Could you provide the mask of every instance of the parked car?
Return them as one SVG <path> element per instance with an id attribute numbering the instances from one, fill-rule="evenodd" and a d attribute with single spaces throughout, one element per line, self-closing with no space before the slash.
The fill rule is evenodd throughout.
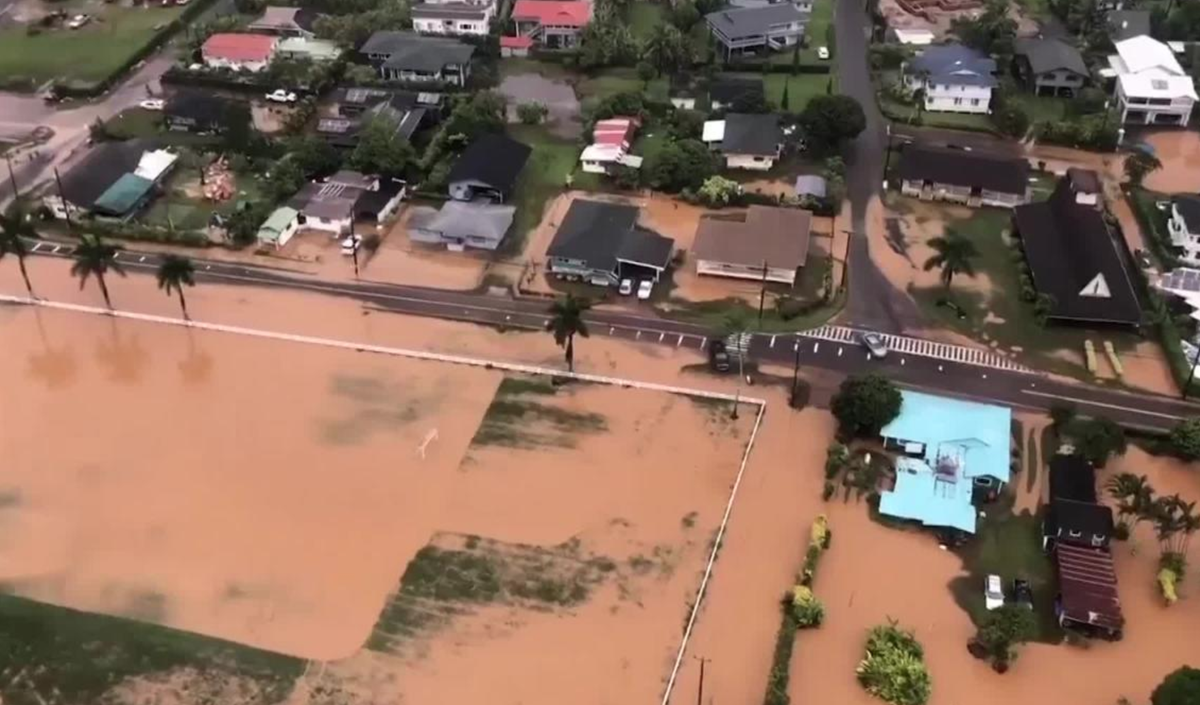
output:
<path id="1" fill-rule="evenodd" d="M 875 358 L 885 358 L 888 352 L 888 349 L 881 335 L 875 332 L 863 332 L 859 334 L 859 341 Z"/>
<path id="2" fill-rule="evenodd" d="M 638 300 L 646 300 L 650 298 L 653 288 L 653 282 L 650 280 L 643 280 L 638 284 L 637 295 Z"/>
<path id="3" fill-rule="evenodd" d="M 298 99 L 296 93 L 287 91 L 283 89 L 276 89 L 276 90 L 265 95 L 265 99 L 272 102 L 285 103 L 295 102 Z"/>
<path id="4" fill-rule="evenodd" d="M 823 46 L 817 49 L 817 55 L 820 60 L 826 60 L 830 59 L 830 53 L 827 47 Z"/>
<path id="5" fill-rule="evenodd" d="M 1005 599 L 1000 576 L 995 574 L 989 574 L 985 580 L 985 588 L 984 593 L 986 610 L 994 610 L 1004 605 Z"/>
<path id="6" fill-rule="evenodd" d="M 633 282 L 631 278 L 621 279 L 618 290 L 620 295 L 631 295 L 633 292 Z"/>
<path id="7" fill-rule="evenodd" d="M 362 240 L 362 236 L 358 235 L 351 235 L 342 240 L 341 245 L 341 251 L 343 255 L 350 255 L 354 254 L 361 244 Z"/>
<path id="8" fill-rule="evenodd" d="M 731 368 L 731 360 L 725 343 L 718 339 L 710 341 L 708 350 L 710 367 L 717 372 L 728 372 Z"/>
<path id="9" fill-rule="evenodd" d="M 1013 580 L 1013 588 L 1014 602 L 1031 610 L 1033 609 L 1033 593 L 1029 582 L 1025 579 L 1017 578 Z"/>
<path id="10" fill-rule="evenodd" d="M 160 111 L 164 109 L 165 103 L 164 99 L 146 99 L 139 102 L 139 107 L 146 110 L 155 111 Z"/>
<path id="11" fill-rule="evenodd" d="M 66 26 L 70 29 L 78 29 L 90 22 L 90 16 L 86 14 L 77 14 L 68 21 Z"/>

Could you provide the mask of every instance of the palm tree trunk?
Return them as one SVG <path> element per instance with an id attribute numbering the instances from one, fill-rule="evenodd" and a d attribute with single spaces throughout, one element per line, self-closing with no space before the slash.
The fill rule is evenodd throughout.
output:
<path id="1" fill-rule="evenodd" d="M 97 274 L 97 280 L 101 289 L 104 300 L 107 308 L 111 311 L 112 307 L 109 294 L 103 274 Z"/>
<path id="2" fill-rule="evenodd" d="M 943 269 L 943 277 L 945 285 L 946 293 L 949 292 L 954 274 L 953 270 L 947 269 Z"/>
<path id="3" fill-rule="evenodd" d="M 190 321 L 190 317 L 187 308 L 187 306 L 182 286 L 177 287 L 177 292 L 183 316 L 186 321 Z"/>
<path id="4" fill-rule="evenodd" d="M 565 356 L 569 372 L 573 372 L 574 351 L 573 346 L 574 333 L 567 336 L 567 342 L 565 348 Z"/>
<path id="5" fill-rule="evenodd" d="M 29 276 L 28 275 L 24 256 L 18 256 L 18 263 L 20 271 L 29 295 L 32 300 L 37 298 L 32 287 Z"/>

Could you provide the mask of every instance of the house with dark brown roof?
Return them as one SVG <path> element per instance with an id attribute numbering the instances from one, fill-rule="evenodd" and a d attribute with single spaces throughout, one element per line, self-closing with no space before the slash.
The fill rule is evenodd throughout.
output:
<path id="1" fill-rule="evenodd" d="M 811 212 L 800 209 L 752 205 L 741 219 L 709 217 L 700 221 L 692 251 L 698 274 L 757 280 L 764 280 L 794 285 L 799 270 L 806 262 L 810 238 Z"/>
<path id="2" fill-rule="evenodd" d="M 1057 620 L 1060 626 L 1115 639 L 1122 638 L 1124 619 L 1117 588 L 1117 578 L 1111 553 L 1107 548 L 1091 548 L 1062 543 L 1055 548 L 1056 568 L 1059 592 L 1055 608 Z"/>
<path id="3" fill-rule="evenodd" d="M 898 174 L 903 194 L 925 200 L 949 201 L 975 207 L 984 205 L 1010 208 L 1028 202 L 1031 195 L 1029 180 L 1030 167 L 1026 159 L 984 152 L 929 145 L 911 144 L 902 151 L 898 167 Z"/>
<path id="4" fill-rule="evenodd" d="M 1102 213 L 1095 206 L 1080 201 L 1069 179 L 1062 179 L 1048 200 L 1015 208 L 1013 217 L 1014 233 L 1022 244 L 1034 287 L 1039 293 L 1050 296 L 1049 321 L 1136 326 L 1141 322 L 1141 310 L 1118 239 L 1109 229 Z"/>

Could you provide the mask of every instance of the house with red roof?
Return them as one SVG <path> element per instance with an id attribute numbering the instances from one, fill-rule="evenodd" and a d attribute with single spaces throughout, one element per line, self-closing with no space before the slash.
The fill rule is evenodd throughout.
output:
<path id="1" fill-rule="evenodd" d="M 615 117 L 597 122 L 593 130 L 592 144 L 584 149 L 580 158 L 582 170 L 589 173 L 606 174 L 617 165 L 622 165 L 636 169 L 642 165 L 642 157 L 630 154 L 630 150 L 640 122 L 636 117 Z"/>
<path id="2" fill-rule="evenodd" d="M 527 37 L 533 45 L 548 49 L 572 49 L 579 45 L 581 32 L 593 18 L 593 4 L 585 0 L 517 0 L 511 15 L 515 25 L 517 38 Z"/>
<path id="3" fill-rule="evenodd" d="M 239 71 L 259 72 L 265 69 L 273 58 L 278 47 L 279 37 L 263 34 L 241 33 L 217 33 L 209 37 L 201 47 L 202 63 L 211 68 L 226 68 Z"/>

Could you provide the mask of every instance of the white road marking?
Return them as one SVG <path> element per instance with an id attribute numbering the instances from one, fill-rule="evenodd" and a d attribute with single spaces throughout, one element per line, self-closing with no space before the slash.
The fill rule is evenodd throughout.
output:
<path id="1" fill-rule="evenodd" d="M 903 367 L 906 363 L 906 359 L 905 358 L 901 358 L 900 361 L 900 363 Z"/>
<path id="2" fill-rule="evenodd" d="M 837 355 L 839 356 L 837 357 L 841 357 L 844 351 L 844 349 L 840 346 L 839 346 Z"/>
<path id="3" fill-rule="evenodd" d="M 642 332 L 641 330 L 637 330 L 635 334 L 635 340 L 640 340 L 640 337 Z"/>
<path id="4" fill-rule="evenodd" d="M 665 332 L 661 332 L 657 341 L 661 343 L 664 339 L 665 335 Z"/>
<path id="5" fill-rule="evenodd" d="M 615 328 L 610 326 L 608 333 L 610 336 L 613 335 Z"/>
<path id="6" fill-rule="evenodd" d="M 61 246 L 55 245 L 52 254 L 57 254 L 61 248 Z"/>
<path id="7" fill-rule="evenodd" d="M 1173 420 L 1179 420 L 1183 417 L 1140 409 L 1102 402 L 1089 400 L 1078 398 L 1023 389 L 1022 393 L 1040 397 L 1070 401 L 1080 404 L 1129 412 L 1144 415 Z"/>
<path id="8" fill-rule="evenodd" d="M 776 339 L 777 335 L 772 335 L 770 341 L 769 347 L 773 349 L 775 346 Z"/>
<path id="9" fill-rule="evenodd" d="M 815 353 L 818 351 L 819 347 L 819 341 L 818 343 L 814 343 L 813 350 L 814 354 Z"/>
<path id="10" fill-rule="evenodd" d="M 704 350 L 707 341 L 707 337 L 702 337 L 700 343 L 699 347 Z"/>
<path id="11" fill-rule="evenodd" d="M 510 321 L 512 317 L 510 316 L 512 315 L 506 315 L 505 319 L 506 321 Z"/>
<path id="12" fill-rule="evenodd" d="M 677 343 L 677 347 L 680 347 L 683 341 L 684 337 L 681 333 L 679 336 Z"/>
<path id="13" fill-rule="evenodd" d="M 138 261 L 140 262 L 144 262 L 146 259 L 146 257 L 145 256 L 141 256 Z"/>

